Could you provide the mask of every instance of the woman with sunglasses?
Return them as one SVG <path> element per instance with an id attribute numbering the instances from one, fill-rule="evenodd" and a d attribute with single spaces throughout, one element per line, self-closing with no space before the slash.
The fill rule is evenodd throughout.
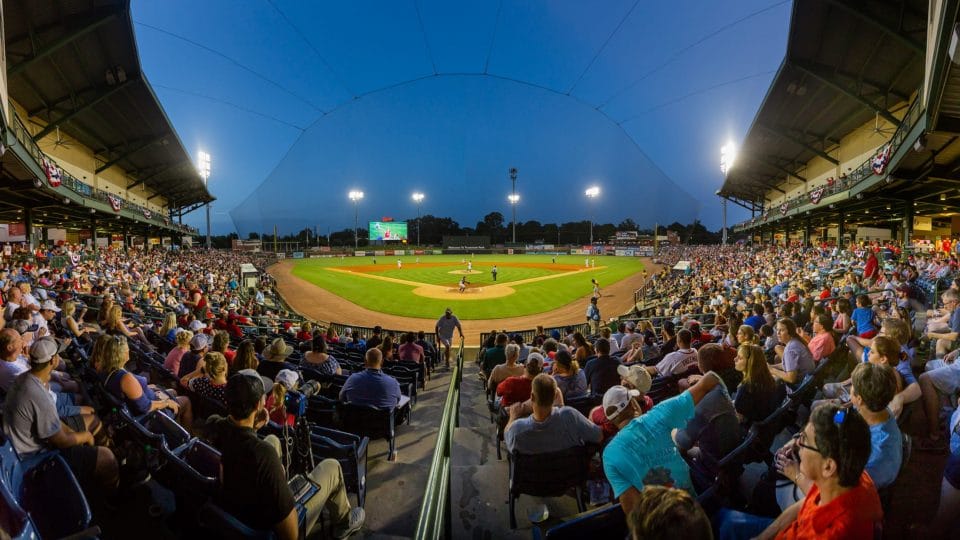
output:
<path id="1" fill-rule="evenodd" d="M 842 539 L 869 539 L 874 537 L 875 524 L 882 520 L 883 513 L 878 494 L 870 475 L 864 470 L 871 453 L 871 435 L 869 425 L 856 410 L 843 408 L 832 404 L 826 404 L 814 410 L 809 421 L 796 441 L 799 470 L 793 480 L 809 479 L 811 486 L 805 497 L 787 508 L 775 520 L 730 510 L 721 510 L 718 516 L 720 539 L 735 538 L 786 539 L 815 538 L 819 540 Z"/>

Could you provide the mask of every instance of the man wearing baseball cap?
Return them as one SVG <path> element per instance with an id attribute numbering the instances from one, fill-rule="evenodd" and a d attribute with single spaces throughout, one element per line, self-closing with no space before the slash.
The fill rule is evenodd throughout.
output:
<path id="1" fill-rule="evenodd" d="M 463 339 L 463 332 L 461 324 L 457 317 L 454 316 L 452 310 L 449 306 L 445 311 L 444 315 L 438 320 L 435 326 L 435 331 L 437 338 L 437 349 L 442 344 L 444 348 L 444 354 L 445 366 L 449 369 L 450 361 L 450 354 L 452 343 L 454 329 L 458 330 L 461 339 Z"/>
<path id="2" fill-rule="evenodd" d="M 117 460 L 108 448 L 95 445 L 94 436 L 82 422 L 73 422 L 70 427 L 58 417 L 57 408 L 48 390 L 51 374 L 59 361 L 59 354 L 67 347 L 50 336 L 38 338 L 30 348 L 28 358 L 31 368 L 17 377 L 7 395 L 3 412 L 3 429 L 22 459 L 46 450 L 58 449 L 84 488 L 94 487 L 93 483 L 110 492 L 116 489 L 119 481 Z"/>
<path id="3" fill-rule="evenodd" d="M 219 504 L 228 512 L 251 528 L 272 531 L 282 540 L 296 539 L 299 535 L 298 516 L 294 495 L 289 487 L 279 454 L 280 443 L 274 435 L 261 440 L 255 431 L 266 423 L 265 396 L 273 388 L 273 382 L 251 369 L 244 369 L 229 378 L 226 389 L 226 403 L 229 416 L 225 418 L 214 415 L 208 419 L 207 428 L 209 440 L 221 451 L 222 486 L 217 498 Z M 334 519 L 334 538 L 346 538 L 361 528 L 365 515 L 362 508 L 351 509 L 346 493 L 341 467 L 335 459 L 327 459 L 320 462 L 307 477 L 319 489 L 312 497 L 302 502 L 306 514 L 305 529 L 308 535 L 325 506 Z"/>
<path id="4" fill-rule="evenodd" d="M 684 428 L 694 416 L 695 407 L 721 380 L 717 374 L 711 371 L 687 391 L 656 405 L 642 415 L 635 398 L 640 393 L 621 386 L 614 386 L 604 394 L 603 405 L 605 416 L 618 427 L 619 431 L 604 449 L 603 457 L 605 474 L 625 512 L 628 516 L 646 484 L 657 484 L 681 488 L 693 493 L 693 487 L 688 466 L 681 456 L 671 436 L 672 430 Z"/>

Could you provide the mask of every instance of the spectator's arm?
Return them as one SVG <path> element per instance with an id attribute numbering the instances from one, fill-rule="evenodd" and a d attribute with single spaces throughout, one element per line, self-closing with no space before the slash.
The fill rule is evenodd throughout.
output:
<path id="1" fill-rule="evenodd" d="M 274 532 L 280 540 L 297 540 L 299 536 L 298 514 L 295 507 L 283 520 L 274 526 Z"/>
<path id="2" fill-rule="evenodd" d="M 899 417 L 902 411 L 904 405 L 911 403 L 917 400 L 921 397 L 921 392 L 920 385 L 916 382 L 910 384 L 902 391 L 894 396 L 889 405 L 891 411 L 895 417 Z"/>
<path id="3" fill-rule="evenodd" d="M 94 439 L 91 433 L 86 431 L 82 432 L 74 432 L 61 424 L 61 429 L 46 440 L 52 446 L 59 449 L 64 449 L 85 444 L 90 445 L 94 445 Z"/>
<path id="4" fill-rule="evenodd" d="M 624 514 L 629 516 L 641 495 L 639 490 L 632 486 L 621 494 L 619 498 Z"/>
<path id="5" fill-rule="evenodd" d="M 718 374 L 713 371 L 709 371 L 693 386 L 688 391 L 692 398 L 695 405 L 699 403 L 713 388 L 722 382 Z"/>
<path id="6" fill-rule="evenodd" d="M 800 500 L 793 504 L 783 511 L 777 519 L 765 530 L 756 538 L 759 540 L 768 540 L 776 537 L 779 532 L 783 530 L 796 520 L 804 500 Z"/>

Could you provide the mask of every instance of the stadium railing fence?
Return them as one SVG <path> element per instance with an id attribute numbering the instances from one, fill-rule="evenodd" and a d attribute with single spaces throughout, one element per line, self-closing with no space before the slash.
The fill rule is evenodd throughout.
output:
<path id="1" fill-rule="evenodd" d="M 450 485 L 452 470 L 452 451 L 455 431 L 459 424 L 459 416 L 464 355 L 464 340 L 461 338 L 442 414 L 436 443 L 415 533 L 413 537 L 417 540 L 438 540 L 442 538 L 452 538 L 451 490 Z"/>

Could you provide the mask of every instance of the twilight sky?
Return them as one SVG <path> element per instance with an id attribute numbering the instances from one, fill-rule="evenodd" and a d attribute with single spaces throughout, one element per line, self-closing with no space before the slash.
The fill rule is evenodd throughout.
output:
<path id="1" fill-rule="evenodd" d="M 346 197 L 351 188 L 365 191 L 358 219 L 416 218 L 413 191 L 425 192 L 422 213 L 451 217 L 470 227 L 491 210 L 509 217 L 510 167 L 518 167 L 518 220 L 568 221 L 592 218 L 616 223 L 629 217 L 643 226 L 700 218 L 711 230 L 720 227 L 719 148 L 728 140 L 742 140 L 784 55 L 791 2 L 780 0 L 663 0 L 643 1 L 503 0 L 452 2 L 442 0 L 303 2 L 288 0 L 133 1 L 134 26 L 145 73 L 192 156 L 201 148 L 212 154 L 213 233 L 267 231 L 278 225 L 282 234 L 311 226 L 323 231 L 353 227 L 354 207 Z M 588 200 L 582 192 L 592 184 L 602 188 L 597 200 Z M 190 214 L 188 222 L 203 228 L 203 210 Z M 730 223 L 746 217 L 730 204 Z"/>

